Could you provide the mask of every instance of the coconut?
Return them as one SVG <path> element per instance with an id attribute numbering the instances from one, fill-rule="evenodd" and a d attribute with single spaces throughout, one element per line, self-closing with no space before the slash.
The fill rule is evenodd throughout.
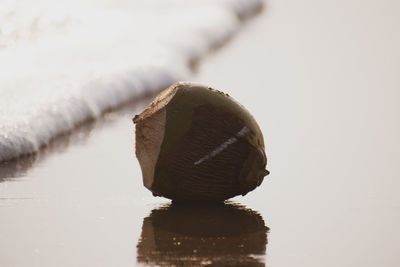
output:
<path id="1" fill-rule="evenodd" d="M 267 161 L 262 133 L 257 123 L 251 114 L 241 105 L 228 95 L 219 91 L 206 86 L 189 83 L 179 82 L 159 93 L 151 104 L 139 114 L 134 117 L 133 121 L 136 125 L 136 154 L 142 170 L 144 186 L 150 190 L 156 196 L 162 196 L 176 201 L 187 202 L 209 202 L 222 201 L 237 195 L 244 195 L 261 184 L 264 178 L 269 172 L 265 169 Z"/>

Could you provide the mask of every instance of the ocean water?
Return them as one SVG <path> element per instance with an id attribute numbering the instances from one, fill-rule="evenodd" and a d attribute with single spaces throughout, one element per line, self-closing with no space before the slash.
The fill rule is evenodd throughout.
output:
<path id="1" fill-rule="evenodd" d="M 57 2 L 46 0 L 32 2 L 28 1 L 0 1 L 0 162 L 36 151 L 56 136 L 72 129 L 84 121 L 98 116 L 108 110 L 149 92 L 160 90 L 179 80 L 187 79 L 191 75 L 193 64 L 210 51 L 224 42 L 238 29 L 243 21 L 259 11 L 263 5 L 262 0 L 246 0 L 186 1 L 180 0 L 140 1 L 110 0 L 87 2 L 73 1 Z"/>

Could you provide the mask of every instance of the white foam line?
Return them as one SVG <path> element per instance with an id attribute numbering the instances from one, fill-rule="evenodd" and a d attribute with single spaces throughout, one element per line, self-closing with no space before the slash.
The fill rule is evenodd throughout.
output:
<path id="1" fill-rule="evenodd" d="M 209 1 L 185 0 L 141 1 L 128 1 L 110 0 L 96 1 L 98 6 L 82 5 L 81 1 L 71 0 L 62 5 L 57 1 L 43 0 L 33 1 L 8 1 L 9 6 L 0 6 L 0 162 L 35 152 L 57 135 L 69 131 L 87 119 L 99 116 L 106 110 L 112 108 L 150 91 L 160 90 L 179 80 L 184 80 L 191 75 L 191 63 L 234 34 L 241 22 L 238 17 L 246 17 L 262 5 L 262 0 L 217 0 Z"/>

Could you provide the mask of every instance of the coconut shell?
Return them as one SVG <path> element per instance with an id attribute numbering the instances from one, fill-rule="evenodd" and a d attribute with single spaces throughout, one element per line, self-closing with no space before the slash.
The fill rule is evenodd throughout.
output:
<path id="1" fill-rule="evenodd" d="M 207 202 L 222 201 L 237 195 L 244 195 L 261 184 L 263 177 L 269 173 L 265 168 L 267 163 L 262 133 L 256 121 L 245 108 L 226 94 L 205 86 L 188 83 L 176 83 L 160 93 L 152 103 L 141 113 L 132 120 L 136 123 L 136 154 L 142 169 L 144 185 L 156 195 L 166 197 L 176 201 L 193 202 Z"/>

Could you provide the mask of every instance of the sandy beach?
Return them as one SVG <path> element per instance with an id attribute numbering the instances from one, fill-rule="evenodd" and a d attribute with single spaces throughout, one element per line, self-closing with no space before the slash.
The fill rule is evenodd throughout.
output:
<path id="1" fill-rule="evenodd" d="M 208 85 L 228 93 L 247 108 L 257 120 L 264 134 L 270 174 L 259 188 L 245 196 L 231 199 L 234 204 L 206 209 L 197 207 L 189 209 L 170 206 L 170 200 L 154 197 L 142 184 L 141 171 L 134 152 L 134 126 L 131 119 L 151 101 L 152 96 L 141 99 L 112 112 L 58 139 L 35 156 L 0 165 L 0 266 L 144 266 L 198 265 L 284 266 L 398 266 L 400 262 L 398 252 L 400 213 L 399 177 L 400 123 L 399 87 L 400 51 L 398 3 L 369 1 L 361 5 L 356 1 L 285 1 L 268 3 L 263 13 L 246 23 L 232 40 L 200 62 L 191 80 Z"/>

